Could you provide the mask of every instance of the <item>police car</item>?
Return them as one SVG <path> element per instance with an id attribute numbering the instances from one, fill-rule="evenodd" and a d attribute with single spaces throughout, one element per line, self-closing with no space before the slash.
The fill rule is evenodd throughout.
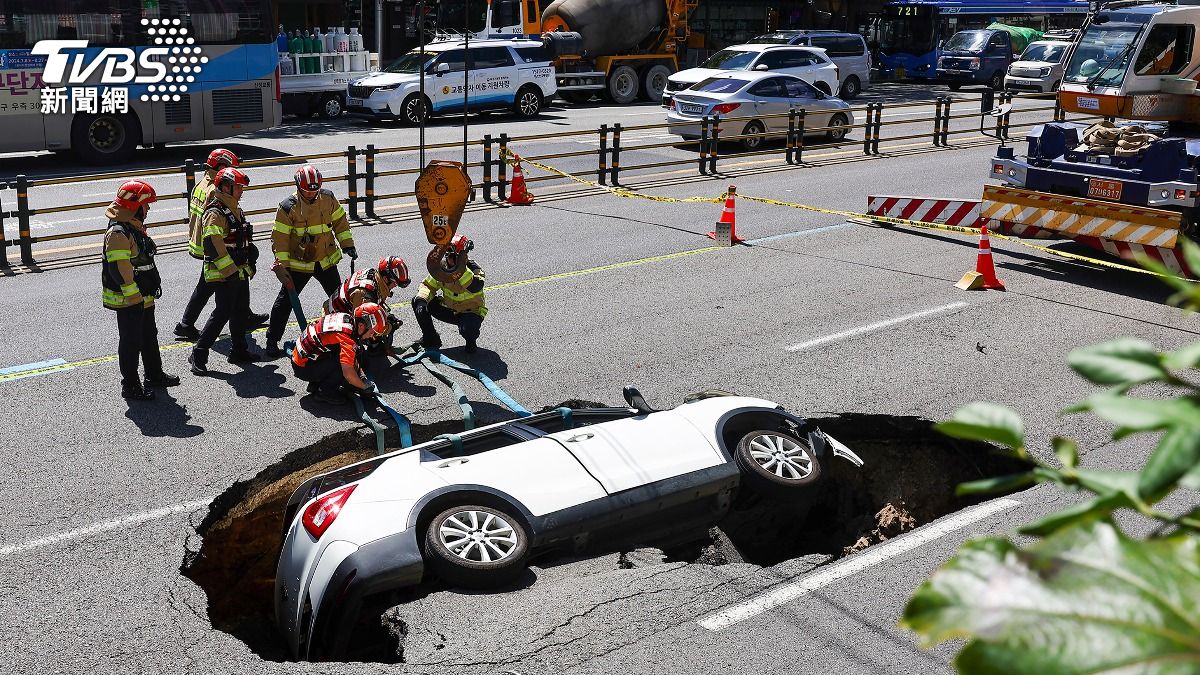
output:
<path id="1" fill-rule="evenodd" d="M 473 40 L 468 43 L 458 39 L 428 44 L 423 53 L 414 50 L 397 59 L 381 71 L 351 82 L 348 88 L 348 113 L 373 119 L 399 119 L 409 124 L 419 124 L 424 116 L 463 111 L 464 98 L 470 111 L 508 109 L 525 118 L 536 116 L 557 90 L 554 71 L 549 53 L 541 42 L 530 40 Z M 425 73 L 425 105 L 421 106 L 420 75 L 422 60 Z"/>

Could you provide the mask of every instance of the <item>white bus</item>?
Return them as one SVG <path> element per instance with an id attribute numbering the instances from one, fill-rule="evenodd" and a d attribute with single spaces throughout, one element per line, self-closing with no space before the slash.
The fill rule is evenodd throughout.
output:
<path id="1" fill-rule="evenodd" d="M 155 146 L 173 142 L 217 139 L 277 126 L 281 120 L 278 55 L 268 0 L 0 0 L 0 152 L 71 150 L 88 163 L 112 165 L 128 160 L 138 146 Z"/>

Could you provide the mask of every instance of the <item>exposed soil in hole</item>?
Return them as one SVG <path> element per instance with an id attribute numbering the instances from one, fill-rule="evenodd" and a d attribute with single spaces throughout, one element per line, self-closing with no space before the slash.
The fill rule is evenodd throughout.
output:
<path id="1" fill-rule="evenodd" d="M 815 420 L 820 427 L 855 450 L 867 464 L 861 471 L 842 459 L 826 462 L 826 480 L 810 501 L 786 503 L 754 497 L 739 497 L 731 514 L 715 528 L 699 533 L 693 543 L 623 552 L 615 559 L 616 570 L 631 570 L 680 561 L 711 566 L 740 563 L 767 566 L 815 554 L 831 560 L 851 554 L 980 501 L 954 496 L 957 483 L 1026 470 L 1027 466 L 998 454 L 988 445 L 953 440 L 934 432 L 930 421 L 911 417 L 851 414 Z M 210 514 L 198 529 L 204 546 L 187 553 L 182 571 L 209 594 L 209 615 L 215 627 L 239 637 L 263 658 L 279 661 L 288 657 L 273 627 L 273 578 L 281 540 L 283 506 L 293 490 L 309 477 L 373 455 L 373 438 L 363 429 L 336 434 L 289 455 L 250 480 L 236 484 L 214 502 Z M 408 626 L 398 611 L 387 612 L 377 634 L 382 643 L 356 656 L 372 660 L 403 661 Z M 432 581 L 395 598 L 395 603 L 428 602 L 444 588 Z M 460 420 L 413 428 L 415 443 L 462 428 Z M 599 405 L 571 400 L 563 405 L 579 408 Z"/>

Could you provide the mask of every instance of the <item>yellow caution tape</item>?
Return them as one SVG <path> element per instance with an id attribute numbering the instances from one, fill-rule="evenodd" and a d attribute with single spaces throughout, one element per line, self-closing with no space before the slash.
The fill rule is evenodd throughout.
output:
<path id="1" fill-rule="evenodd" d="M 979 229 L 933 223 L 866 214 L 856 212 L 824 208 L 793 202 L 789 202 L 739 193 L 738 197 L 750 201 L 854 219 L 865 219 L 877 222 L 975 236 L 979 236 Z M 675 203 L 723 203 L 726 197 L 725 193 L 716 198 L 696 197 L 676 198 L 643 194 L 626 188 L 602 185 L 547 165 L 523 159 L 525 163 L 570 180 L 599 189 L 619 197 L 644 199 L 653 201 Z M 1145 268 L 1103 260 L 1032 244 L 1022 239 L 990 231 L 990 236 L 1051 255 L 1108 268 L 1117 269 L 1160 277 L 1194 281 L 1181 276 L 1164 274 Z"/>

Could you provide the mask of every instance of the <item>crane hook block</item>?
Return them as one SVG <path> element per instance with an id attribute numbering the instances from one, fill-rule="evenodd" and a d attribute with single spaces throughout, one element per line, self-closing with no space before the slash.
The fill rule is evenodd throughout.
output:
<path id="1" fill-rule="evenodd" d="M 462 163 L 448 160 L 432 160 L 423 170 L 416 182 L 416 197 L 428 241 L 436 247 L 445 248 L 455 234 L 470 194 L 471 182 Z"/>

